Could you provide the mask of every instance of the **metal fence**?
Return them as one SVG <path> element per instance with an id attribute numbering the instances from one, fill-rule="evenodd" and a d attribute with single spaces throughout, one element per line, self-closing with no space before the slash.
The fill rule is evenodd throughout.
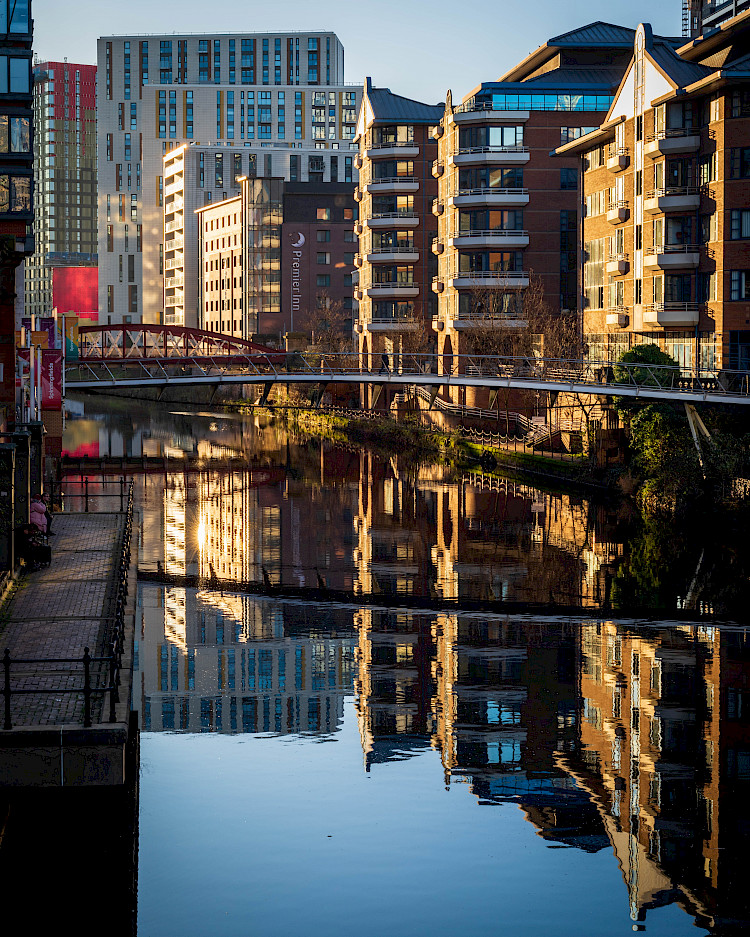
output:
<path id="1" fill-rule="evenodd" d="M 133 523 L 133 483 L 122 480 L 114 484 L 119 490 L 106 494 L 100 492 L 98 497 L 120 498 L 121 511 L 125 516 L 117 564 L 114 573 L 114 589 L 110 603 L 111 614 L 105 618 L 110 624 L 104 653 L 92 655 L 91 650 L 87 645 L 80 657 L 54 658 L 35 658 L 13 657 L 6 647 L 2 659 L 3 681 L 2 694 L 4 707 L 3 730 L 13 729 L 12 704 L 14 697 L 53 694 L 57 698 L 66 694 L 74 694 L 83 700 L 82 722 L 84 727 L 90 727 L 94 721 L 114 723 L 117 717 L 116 707 L 120 699 L 122 663 L 125 646 L 125 612 L 128 594 L 128 581 Z M 87 512 L 89 508 L 87 479 L 67 480 L 57 485 L 83 488 L 80 498 L 85 500 Z M 103 485 L 114 483 L 97 483 Z"/>

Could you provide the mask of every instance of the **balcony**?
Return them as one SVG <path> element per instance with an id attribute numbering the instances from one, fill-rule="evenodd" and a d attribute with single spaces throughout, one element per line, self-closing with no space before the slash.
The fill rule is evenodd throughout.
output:
<path id="1" fill-rule="evenodd" d="M 645 325 L 664 328 L 687 328 L 699 325 L 700 305 L 696 303 L 663 302 L 643 306 L 643 321 Z"/>
<path id="2" fill-rule="evenodd" d="M 177 180 L 165 186 L 164 191 L 164 196 L 167 197 L 179 191 L 182 191 L 184 187 L 184 183 L 182 177 L 179 177 Z"/>
<path id="3" fill-rule="evenodd" d="M 488 188 L 464 189 L 456 189 L 449 199 L 448 205 L 458 207 L 523 207 L 529 203 L 529 194 L 528 189 L 522 188 L 505 189 L 501 188 L 487 187 Z"/>
<path id="4" fill-rule="evenodd" d="M 448 285 L 455 289 L 500 289 L 504 290 L 525 289 L 529 284 L 528 271 L 509 271 L 505 272 L 489 271 L 465 271 L 451 274 L 448 279 Z"/>
<path id="5" fill-rule="evenodd" d="M 528 320 L 514 314 L 486 316 L 479 312 L 460 313 L 458 318 L 452 320 L 453 329 L 464 330 L 479 327 L 486 328 L 511 329 L 528 327 Z"/>
<path id="6" fill-rule="evenodd" d="M 697 152 L 700 147 L 700 134 L 698 130 L 683 128 L 678 129 L 662 130 L 647 136 L 644 145 L 644 154 L 652 158 L 657 158 L 662 155 L 666 156 L 693 153 Z"/>
<path id="7" fill-rule="evenodd" d="M 419 225 L 419 215 L 414 212 L 388 212 L 376 214 L 367 219 L 363 219 L 362 226 L 374 229 L 408 227 L 415 227 Z"/>
<path id="8" fill-rule="evenodd" d="M 626 307 L 622 306 L 608 308 L 606 316 L 606 325 L 609 327 L 623 328 L 627 326 L 629 321 L 628 311 Z"/>
<path id="9" fill-rule="evenodd" d="M 184 274 L 178 274 L 164 280 L 164 285 L 165 289 L 170 289 L 184 286 Z"/>
<path id="10" fill-rule="evenodd" d="M 607 220 L 610 224 L 617 225 L 622 223 L 628 219 L 629 215 L 629 204 L 627 200 L 622 200 L 609 203 L 607 210 Z"/>
<path id="11" fill-rule="evenodd" d="M 419 259 L 419 252 L 413 247 L 396 247 L 384 248 L 371 251 L 366 256 L 367 262 L 371 264 L 378 263 L 416 263 Z"/>
<path id="12" fill-rule="evenodd" d="M 609 256 L 606 267 L 606 273 L 610 275 L 622 275 L 627 273 L 630 267 L 628 255 L 624 253 L 609 254 Z"/>
<path id="13" fill-rule="evenodd" d="M 366 150 L 366 155 L 368 159 L 400 158 L 415 157 L 419 155 L 419 147 L 413 143 L 395 143 L 380 144 L 371 147 Z"/>
<path id="14" fill-rule="evenodd" d="M 364 289 L 364 295 L 372 299 L 407 298 L 412 298 L 419 295 L 419 285 L 411 281 L 404 282 L 400 281 L 384 281 L 386 282 L 373 283 Z"/>
<path id="15" fill-rule="evenodd" d="M 372 195 L 379 194 L 404 193 L 413 193 L 418 191 L 419 187 L 419 181 L 414 177 L 392 177 L 372 179 L 363 186 L 365 192 Z"/>
<path id="16" fill-rule="evenodd" d="M 663 244 L 649 247 L 644 250 L 644 268 L 668 270 L 690 268 L 696 268 L 700 260 L 700 247 L 696 245 L 682 244 Z"/>
<path id="17" fill-rule="evenodd" d="M 166 223 L 164 229 L 165 233 L 170 233 L 177 230 L 182 230 L 184 227 L 184 220 L 181 216 L 180 218 L 174 220 Z"/>
<path id="18" fill-rule="evenodd" d="M 530 118 L 530 111 L 517 111 L 494 109 L 491 102 L 481 102 L 462 105 L 456 108 L 452 116 L 455 123 L 460 124 L 474 123 L 481 124 L 493 124 L 526 121 Z"/>
<path id="19" fill-rule="evenodd" d="M 682 212 L 696 210 L 700 204 L 700 190 L 694 186 L 681 186 L 679 187 L 665 187 L 647 192 L 644 201 L 644 211 L 652 214 L 677 211 Z"/>
<path id="20" fill-rule="evenodd" d="M 375 316 L 365 323 L 368 331 L 373 332 L 410 331 L 416 330 L 419 326 L 417 319 L 412 315 L 396 315 L 392 316 Z"/>
<path id="21" fill-rule="evenodd" d="M 511 230 L 492 229 L 490 230 L 469 230 L 456 233 L 444 239 L 447 246 L 457 248 L 478 247 L 523 248 L 529 246 L 529 231 L 519 229 Z"/>
<path id="22" fill-rule="evenodd" d="M 184 304 L 184 296 L 182 295 L 166 296 L 164 302 L 166 307 L 183 306 Z"/>
<path id="23" fill-rule="evenodd" d="M 178 268 L 182 268 L 184 265 L 184 258 L 181 254 L 179 257 L 174 257 L 166 258 L 164 264 L 165 270 L 169 270 Z"/>
<path id="24" fill-rule="evenodd" d="M 183 248 L 184 244 L 184 239 L 183 235 L 179 234 L 174 236 L 171 240 L 165 241 L 164 246 L 165 252 L 169 251 Z"/>
<path id="25" fill-rule="evenodd" d="M 435 160 L 432 165 L 432 174 L 434 178 L 438 178 L 443 175 L 444 171 L 444 162 L 437 160 Z"/>
<path id="26" fill-rule="evenodd" d="M 607 149 L 606 166 L 609 171 L 616 173 L 622 171 L 628 167 L 630 160 L 628 148 L 611 144 Z"/>
<path id="27" fill-rule="evenodd" d="M 450 157 L 450 161 L 459 166 L 491 164 L 500 165 L 521 165 L 529 161 L 530 157 L 529 148 L 524 146 L 515 146 L 501 147 L 485 146 L 460 149 Z"/>

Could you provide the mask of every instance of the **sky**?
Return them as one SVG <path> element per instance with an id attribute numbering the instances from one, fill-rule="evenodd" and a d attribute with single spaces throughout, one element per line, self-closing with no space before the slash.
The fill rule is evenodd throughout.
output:
<path id="1" fill-rule="evenodd" d="M 217 7 L 204 0 L 78 0 L 74 5 L 54 0 L 33 0 L 34 49 L 39 59 L 96 64 L 96 40 L 103 35 L 180 33 L 334 31 L 345 48 L 345 81 L 359 84 L 369 75 L 375 85 L 431 104 L 444 101 L 448 87 L 459 100 L 482 81 L 494 80 L 551 37 L 599 19 L 634 28 L 642 21 L 650 22 L 657 35 L 681 35 L 681 0 L 609 0 L 536 0 L 528 5 L 530 16 L 521 15 L 527 5 L 501 0 L 356 0 L 278 0 L 274 3 L 222 3 Z"/>

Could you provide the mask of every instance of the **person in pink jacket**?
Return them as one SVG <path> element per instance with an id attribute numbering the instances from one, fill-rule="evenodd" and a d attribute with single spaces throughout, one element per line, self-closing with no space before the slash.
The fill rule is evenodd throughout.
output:
<path id="1" fill-rule="evenodd" d="M 47 534 L 47 529 L 46 506 L 38 496 L 34 496 L 31 501 L 30 508 L 30 521 L 43 534 Z"/>

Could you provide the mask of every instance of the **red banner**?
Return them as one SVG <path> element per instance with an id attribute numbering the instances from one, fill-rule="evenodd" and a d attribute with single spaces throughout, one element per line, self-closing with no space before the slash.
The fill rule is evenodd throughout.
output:
<path id="1" fill-rule="evenodd" d="M 62 406 L 62 351 L 55 349 L 42 349 L 42 410 L 61 410 Z"/>

